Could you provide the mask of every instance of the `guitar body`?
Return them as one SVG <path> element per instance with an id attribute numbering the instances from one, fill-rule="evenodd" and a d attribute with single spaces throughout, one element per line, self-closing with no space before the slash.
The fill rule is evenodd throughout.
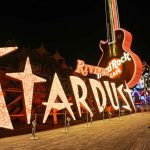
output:
<path id="1" fill-rule="evenodd" d="M 126 81 L 126 82 L 129 87 L 130 88 L 137 84 L 137 83 L 140 79 L 142 74 L 142 63 L 140 59 L 136 54 L 132 52 L 130 48 L 132 41 L 132 37 L 131 33 L 121 28 L 118 28 L 120 29 L 114 31 L 115 35 L 115 43 L 111 43 L 113 48 L 115 44 L 115 49 L 111 48 L 111 44 L 108 43 L 108 41 L 100 41 L 100 48 L 102 52 L 102 55 L 99 61 L 98 66 L 106 68 L 108 68 L 110 61 L 115 60 L 113 62 L 121 60 L 125 60 L 125 59 L 121 57 L 127 57 L 127 55 L 129 55 L 128 59 L 124 62 L 119 65 L 118 67 L 121 67 L 119 71 L 120 71 L 118 75 L 115 76 L 117 77 L 109 77 L 103 76 L 101 77 L 105 80 L 108 80 L 112 82 L 115 82 L 117 86 L 118 86 L 124 82 L 122 81 Z M 113 66 L 111 67 L 112 71 L 110 71 L 111 74 L 115 74 L 115 72 L 117 72 L 115 68 L 113 70 Z M 112 52 L 115 51 L 115 53 Z"/>

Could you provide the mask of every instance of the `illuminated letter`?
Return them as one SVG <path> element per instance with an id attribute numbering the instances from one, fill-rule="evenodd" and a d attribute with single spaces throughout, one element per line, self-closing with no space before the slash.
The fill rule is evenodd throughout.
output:
<path id="1" fill-rule="evenodd" d="M 66 108 L 67 108 L 67 109 L 71 115 L 74 120 L 76 120 L 74 116 L 73 112 L 70 106 L 74 104 L 70 103 L 68 103 L 68 101 L 63 89 L 58 77 L 56 73 L 55 73 L 51 89 L 50 94 L 48 100 L 48 102 L 43 102 L 43 104 L 47 106 L 46 109 L 43 121 L 43 123 L 45 123 L 50 112 L 52 108 L 54 108 L 60 110 Z M 57 97 L 58 95 L 61 99 L 63 103 L 55 103 L 55 101 Z"/>
<path id="2" fill-rule="evenodd" d="M 122 85 L 120 85 L 117 89 L 119 93 L 119 94 L 123 100 L 127 105 L 125 106 L 121 106 L 124 107 L 126 110 L 127 108 L 130 112 L 131 110 L 130 106 L 127 100 L 122 91 L 123 87 L 123 83 Z"/>
<path id="3" fill-rule="evenodd" d="M 2 47 L 4 48 L 0 48 L 0 57 L 10 53 L 16 50 L 18 47 Z"/>
<path id="4" fill-rule="evenodd" d="M 86 102 L 85 101 L 85 100 L 87 96 L 87 89 L 85 84 L 84 81 L 79 78 L 74 76 L 70 76 L 70 78 L 74 94 L 76 102 L 80 117 L 81 117 L 81 113 L 80 102 L 90 114 L 92 117 L 93 115 L 93 114 L 90 109 Z M 82 95 L 83 96 L 79 97 L 79 91 L 78 86 L 80 86 L 82 90 Z"/>
<path id="5" fill-rule="evenodd" d="M 29 59 L 28 57 L 26 63 L 25 67 L 24 72 L 18 73 L 7 73 L 8 76 L 10 76 L 19 80 L 22 80 L 23 89 L 24 93 L 24 97 L 26 110 L 27 118 L 27 123 L 30 124 L 31 114 L 32 105 L 33 91 L 34 83 L 39 82 L 45 82 L 46 80 L 37 76 L 32 74 L 32 71 Z"/>
<path id="6" fill-rule="evenodd" d="M 107 66 L 108 72 L 110 72 L 112 71 L 111 63 L 110 62 L 108 68 Z"/>
<path id="7" fill-rule="evenodd" d="M 92 79 L 89 79 L 90 84 L 95 98 L 99 112 L 102 112 L 104 109 L 106 105 L 106 95 L 104 90 L 100 82 L 96 80 Z M 97 90 L 99 89 L 100 93 L 101 91 L 102 99 L 102 106 L 100 106 L 100 102 Z"/>
<path id="8" fill-rule="evenodd" d="M 111 61 L 112 67 L 113 69 L 117 69 L 118 68 L 117 63 L 117 61 L 115 59 Z"/>
<path id="9" fill-rule="evenodd" d="M 127 84 L 125 83 L 126 90 L 125 88 L 124 90 L 127 94 L 128 92 L 129 98 L 133 106 L 134 110 L 136 110 L 135 107 L 135 106 L 132 100 L 132 95 L 131 97 L 132 90 L 130 89 L 129 88 Z"/>
<path id="10" fill-rule="evenodd" d="M 119 103 L 118 99 L 117 92 L 116 88 L 115 83 L 111 83 L 111 85 L 114 95 L 116 102 L 117 106 L 116 107 L 114 103 L 112 104 L 115 110 L 118 110 L 119 108 Z"/>
<path id="11" fill-rule="evenodd" d="M 84 61 L 80 60 L 77 60 L 77 66 L 75 72 L 81 74 L 83 73 L 83 68 L 85 64 Z"/>
<path id="12" fill-rule="evenodd" d="M 9 115 L 5 102 L 3 94 L 1 87 L 1 83 L 0 85 L 0 127 L 11 129 L 13 129 L 13 128 Z M 3 47 L 5 48 L 0 48 L 0 57 L 10 53 L 11 52 L 15 51 L 18 47 Z"/>
<path id="13" fill-rule="evenodd" d="M 126 62 L 127 60 L 130 61 L 131 59 L 129 53 L 125 53 L 124 51 L 124 57 Z"/>
<path id="14" fill-rule="evenodd" d="M 3 94 L 1 87 L 1 84 L 0 86 L 0 127 L 11 129 L 13 129 L 13 128 L 9 115 L 5 102 Z"/>
<path id="15" fill-rule="evenodd" d="M 114 83 L 111 83 L 111 87 L 112 86 L 115 97 L 117 105 L 115 105 L 112 95 L 112 94 L 108 81 L 104 81 L 104 84 L 109 97 L 111 103 L 114 109 L 117 110 L 119 109 L 119 105 L 116 91 L 115 88 L 116 90 L 115 85 Z"/>
<path id="16" fill-rule="evenodd" d="M 117 65 L 120 66 L 121 64 L 121 60 L 119 58 L 117 61 Z"/>
<path id="17" fill-rule="evenodd" d="M 124 63 L 125 61 L 125 59 L 123 55 L 121 58 L 121 62 Z"/>

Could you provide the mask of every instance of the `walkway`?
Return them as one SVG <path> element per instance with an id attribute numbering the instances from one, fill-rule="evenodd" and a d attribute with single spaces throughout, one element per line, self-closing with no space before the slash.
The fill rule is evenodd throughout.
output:
<path id="1" fill-rule="evenodd" d="M 60 128 L 58 129 L 41 132 L 36 133 L 38 140 L 31 140 L 31 134 L 29 134 L 18 136 L 3 138 L 0 139 L 0 150 L 150 150 L 150 129 L 147 127 L 150 126 L 150 112 L 144 112 L 142 113 L 138 113 L 130 115 L 122 116 L 120 120 L 118 120 L 119 118 L 117 117 L 110 120 L 109 119 L 97 121 L 93 122 L 90 127 L 86 127 L 88 124 L 83 124 L 72 126 L 70 127 L 68 132 L 64 132 L 64 128 Z"/>

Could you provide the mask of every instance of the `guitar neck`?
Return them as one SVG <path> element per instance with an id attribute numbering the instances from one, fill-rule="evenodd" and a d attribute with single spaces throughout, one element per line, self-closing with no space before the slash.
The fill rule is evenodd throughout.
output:
<path id="1" fill-rule="evenodd" d="M 113 29 L 116 30 L 120 28 L 120 23 L 119 18 L 118 7 L 117 0 L 111 0 L 111 1 L 112 6 L 111 4 L 112 8 L 113 22 L 114 22 L 113 25 Z"/>
<path id="2" fill-rule="evenodd" d="M 109 46 L 109 53 L 110 57 L 115 56 L 117 55 L 116 51 L 116 47 L 115 42 L 116 42 L 115 37 L 115 29 L 116 31 L 119 27 L 119 23 L 118 12 L 116 0 L 105 0 L 105 4 L 106 18 L 107 34 L 107 38 Z"/>
<path id="3" fill-rule="evenodd" d="M 107 33 L 107 37 L 108 43 L 111 43 L 116 40 L 115 39 L 113 28 L 113 18 L 111 8 L 110 4 L 111 6 L 110 0 L 105 0 L 105 5 L 106 19 L 106 23 Z"/>
<path id="4" fill-rule="evenodd" d="M 119 29 L 120 26 L 119 19 L 118 11 L 117 2 L 116 0 L 105 0 L 105 4 L 106 18 L 107 35 L 108 42 L 110 43 L 115 42 L 115 36 L 114 31 L 118 29 Z"/>

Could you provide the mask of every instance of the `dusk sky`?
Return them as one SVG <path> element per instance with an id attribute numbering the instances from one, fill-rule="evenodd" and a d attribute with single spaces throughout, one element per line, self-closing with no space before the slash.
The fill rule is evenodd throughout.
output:
<path id="1" fill-rule="evenodd" d="M 83 60 L 89 64 L 97 65 L 101 54 L 99 47 L 100 40 L 106 40 L 105 8 L 104 0 L 70 1 L 60 1 L 56 0 L 53 2 L 47 0 L 29 1 L 31 2 L 23 1 L 16 2 L 14 1 L 8 2 L 6 1 L 1 4 L 0 15 L 0 47 L 4 46 L 7 41 L 15 39 L 22 44 L 30 44 L 30 47 L 37 48 L 39 47 L 41 42 L 44 42 L 47 50 L 51 53 L 58 48 L 66 60 L 66 64 L 73 65 L 78 58 Z M 150 36 L 149 10 L 149 6 L 148 1 L 126 0 L 118 0 L 118 3 L 121 27 L 125 29 L 131 33 L 133 37 L 133 41 L 131 47 L 132 51 L 136 53 L 140 58 L 150 64 L 149 56 L 150 50 L 149 46 L 150 42 L 149 34 Z"/>

